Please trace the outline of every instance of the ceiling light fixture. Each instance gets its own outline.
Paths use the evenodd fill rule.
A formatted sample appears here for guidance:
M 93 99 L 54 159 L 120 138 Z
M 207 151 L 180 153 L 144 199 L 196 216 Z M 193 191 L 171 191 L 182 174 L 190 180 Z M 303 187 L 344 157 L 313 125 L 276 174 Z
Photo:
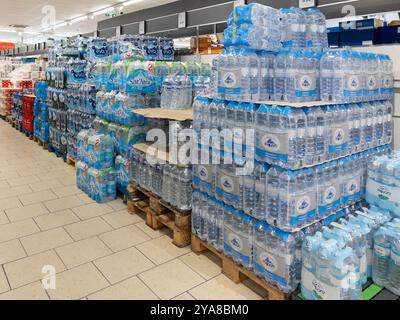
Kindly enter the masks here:
M 343 4 L 355 2 L 357 2 L 360 0 L 345 0 L 343 1 L 336 2 L 325 4 L 320 5 L 316 6 L 319 8 L 322 7 L 326 7 L 331 6 Z
M 46 32 L 52 30 L 53 30 L 53 26 L 48 26 L 50 27 L 47 27 L 41 30 L 42 32 Z
M 78 17 L 70 20 L 70 24 L 73 24 L 78 22 L 83 21 L 88 19 L 88 16 L 86 15 L 84 16 Z
M 116 9 L 113 7 L 107 7 L 109 8 L 102 9 L 98 11 L 94 12 L 93 13 L 94 17 L 95 16 L 107 13 L 112 11 Z
M 58 24 L 52 27 L 54 28 L 52 29 L 56 29 L 62 27 L 67 26 L 67 22 L 63 22 Z
M 0 29 L 0 32 L 4 32 L 13 33 L 18 32 L 16 30 L 4 29 Z
M 142 1 L 143 0 L 129 0 L 131 1 L 127 1 L 123 3 L 124 6 L 128 6 L 134 4 L 135 4 Z

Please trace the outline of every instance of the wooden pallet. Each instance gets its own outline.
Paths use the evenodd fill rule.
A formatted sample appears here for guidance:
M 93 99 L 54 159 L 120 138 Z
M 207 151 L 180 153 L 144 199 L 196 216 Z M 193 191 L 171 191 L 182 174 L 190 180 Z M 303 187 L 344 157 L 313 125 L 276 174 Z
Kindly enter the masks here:
M 7 121 L 10 125 L 14 126 L 14 122 L 12 120 L 11 116 L 6 116 L 5 121 L 6 119 L 6 123 Z
M 178 247 L 185 247 L 190 245 L 191 237 L 191 211 L 182 211 L 172 206 L 164 201 L 159 197 L 151 192 L 131 183 L 128 187 L 128 211 L 132 214 L 144 214 L 146 217 L 146 224 L 154 230 L 158 230 L 166 227 L 172 231 L 173 235 L 173 243 Z
M 43 147 L 43 149 L 48 150 L 48 143 L 46 142 L 41 141 L 38 137 L 33 136 L 33 142 L 34 140 L 37 144 L 38 142 L 38 145 Z
M 67 154 L 66 161 L 67 164 L 72 166 L 74 167 L 76 166 L 76 162 L 77 162 L 71 155 Z
M 191 242 L 192 250 L 198 255 L 204 252 L 209 251 L 213 252 L 217 256 L 222 259 L 222 273 L 236 283 L 240 283 L 248 279 L 252 280 L 255 283 L 266 291 L 265 299 L 270 300 L 289 300 L 292 295 L 283 293 L 279 288 L 267 282 L 263 279 L 258 276 L 253 272 L 248 270 L 242 266 L 235 262 L 229 257 L 219 251 L 211 245 L 192 234 L 191 238 Z

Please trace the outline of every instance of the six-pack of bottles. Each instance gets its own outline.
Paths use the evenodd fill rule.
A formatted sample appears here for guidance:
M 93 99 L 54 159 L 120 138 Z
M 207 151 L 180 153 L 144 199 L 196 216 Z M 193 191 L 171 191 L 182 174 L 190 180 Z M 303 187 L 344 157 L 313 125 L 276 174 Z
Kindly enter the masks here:
M 398 261 L 399 252 L 398 242 L 400 238 L 400 228 L 399 219 L 393 219 L 388 211 L 383 211 L 375 206 L 369 209 L 363 208 L 348 216 L 325 226 L 314 235 L 305 238 L 302 248 L 302 260 L 301 291 L 304 298 L 312 300 L 362 300 L 362 290 L 367 281 L 372 278 L 376 284 L 386 287 L 395 293 L 399 294 L 400 267 Z

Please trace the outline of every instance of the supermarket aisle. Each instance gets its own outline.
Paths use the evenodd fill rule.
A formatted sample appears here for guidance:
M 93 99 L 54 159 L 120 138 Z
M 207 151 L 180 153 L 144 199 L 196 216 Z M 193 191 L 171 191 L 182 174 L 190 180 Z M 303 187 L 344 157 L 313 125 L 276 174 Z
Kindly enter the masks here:
M 139 216 L 131 216 L 120 199 L 107 204 L 100 205 L 95 203 L 75 187 L 74 169 L 15 130 L 7 122 L 0 121 L 0 299 L 185 299 L 261 299 L 258 295 L 243 284 L 237 285 L 220 273 L 220 268 L 211 256 L 196 256 L 189 247 L 180 249 L 171 244 L 171 238 L 162 231 L 154 231 L 145 225 L 144 219 Z M 47 275 L 46 284 L 53 284 L 48 273 L 54 266 L 56 274 L 55 281 L 56 289 L 44 290 L 40 281 Z

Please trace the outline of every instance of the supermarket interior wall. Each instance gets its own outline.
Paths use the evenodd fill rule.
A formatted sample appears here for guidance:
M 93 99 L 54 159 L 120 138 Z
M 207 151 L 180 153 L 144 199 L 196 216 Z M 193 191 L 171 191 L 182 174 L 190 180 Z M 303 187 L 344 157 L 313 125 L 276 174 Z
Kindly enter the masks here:
M 220 33 L 226 26 L 226 20 L 232 10 L 234 5 L 234 1 L 218 0 L 205 0 L 199 1 L 181 0 L 172 3 L 119 16 L 98 22 L 98 29 L 101 36 L 115 35 L 117 32 L 117 28 L 122 26 L 121 31 L 127 34 L 133 34 L 138 33 L 140 21 L 146 21 L 146 33 L 150 33 L 154 35 L 178 37 L 183 36 L 196 35 L 196 26 L 200 26 L 200 34 L 205 34 L 213 31 L 213 26 L 216 25 Z M 364 15 L 382 12 L 396 11 L 400 11 L 400 2 L 396 0 L 367 0 L 348 2 L 345 3 L 340 0 L 319 0 L 317 3 L 320 9 L 328 19 L 344 17 L 346 14 L 341 13 L 343 6 L 350 5 L 354 7 L 356 15 Z M 298 0 L 247 0 L 247 3 L 258 3 L 277 8 L 294 6 L 298 6 Z M 178 14 L 182 12 L 186 12 L 186 28 L 178 28 Z

